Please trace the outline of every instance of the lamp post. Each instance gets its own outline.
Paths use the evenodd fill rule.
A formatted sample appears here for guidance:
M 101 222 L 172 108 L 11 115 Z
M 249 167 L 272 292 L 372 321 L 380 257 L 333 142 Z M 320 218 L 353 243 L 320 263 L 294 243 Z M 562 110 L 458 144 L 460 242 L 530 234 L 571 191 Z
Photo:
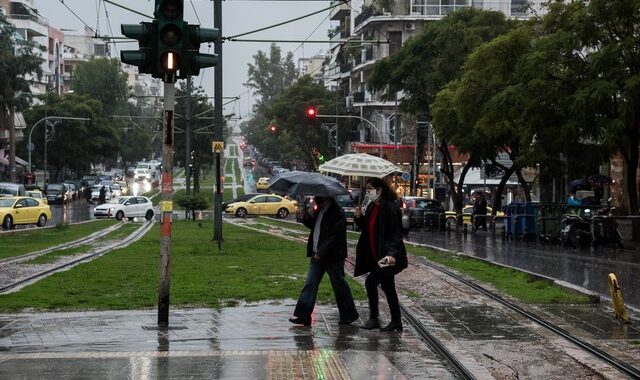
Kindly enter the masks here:
M 29 172 L 32 173 L 32 165 L 31 154 L 33 145 L 31 137 L 33 131 L 37 125 L 44 121 L 52 119 L 73 120 L 92 120 L 88 118 L 63 117 L 61 116 L 49 116 L 39 120 L 32 126 L 30 131 L 28 141 L 28 149 L 29 153 L 28 158 L 28 162 Z M 46 139 L 46 131 L 45 133 L 45 141 Z
M 321 114 L 317 114 L 316 117 L 335 118 L 339 118 L 358 119 L 367 123 L 378 133 L 379 139 L 379 143 L 380 147 L 379 151 L 379 155 L 382 159 L 382 139 L 383 141 L 382 135 L 380 131 L 375 125 L 375 124 L 368 120 L 362 117 L 354 115 L 337 115 Z

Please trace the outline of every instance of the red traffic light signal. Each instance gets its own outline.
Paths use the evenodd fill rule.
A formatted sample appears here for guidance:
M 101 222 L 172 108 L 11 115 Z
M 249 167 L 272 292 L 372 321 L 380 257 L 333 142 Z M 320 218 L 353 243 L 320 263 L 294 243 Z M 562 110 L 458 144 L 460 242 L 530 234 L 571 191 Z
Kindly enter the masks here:
M 277 131 L 277 127 L 275 125 L 271 125 L 270 127 L 270 131 L 273 133 L 275 133 Z
M 315 120 L 317 116 L 317 108 L 313 106 L 311 106 L 306 109 L 306 115 L 309 120 Z

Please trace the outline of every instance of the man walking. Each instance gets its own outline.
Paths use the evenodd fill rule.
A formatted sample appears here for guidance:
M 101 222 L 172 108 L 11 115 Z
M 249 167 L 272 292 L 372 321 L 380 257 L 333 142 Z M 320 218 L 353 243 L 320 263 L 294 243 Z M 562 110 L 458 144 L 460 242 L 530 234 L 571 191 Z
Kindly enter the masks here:
M 473 219 L 474 217 L 473 230 L 475 231 L 481 228 L 485 231 L 487 230 L 486 222 L 487 208 L 487 202 L 483 192 L 478 192 L 475 199 L 473 209 Z
M 350 288 L 345 278 L 344 263 L 347 256 L 346 219 L 342 210 L 333 198 L 316 196 L 315 201 L 317 209 L 314 215 L 310 215 L 305 208 L 301 208 L 301 216 L 303 224 L 311 229 L 307 245 L 307 257 L 310 257 L 310 266 L 304 286 L 300 294 L 294 313 L 295 318 L 289 318 L 290 322 L 307 326 L 311 326 L 311 315 L 315 305 L 318 289 L 325 272 L 328 273 L 337 303 L 340 317 L 340 324 L 349 324 L 359 318 L 352 296 Z

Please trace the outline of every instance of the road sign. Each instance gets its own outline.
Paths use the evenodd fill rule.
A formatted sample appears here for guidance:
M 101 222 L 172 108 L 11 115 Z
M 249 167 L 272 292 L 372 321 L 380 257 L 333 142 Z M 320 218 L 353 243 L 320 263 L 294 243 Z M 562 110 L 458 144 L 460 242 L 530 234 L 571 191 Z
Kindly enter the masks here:
M 224 142 L 222 141 L 213 141 L 212 144 L 212 151 L 215 153 L 220 153 L 223 151 L 224 147 Z
M 403 180 L 406 181 L 410 180 L 410 174 L 407 172 L 403 172 L 401 177 L 402 177 Z

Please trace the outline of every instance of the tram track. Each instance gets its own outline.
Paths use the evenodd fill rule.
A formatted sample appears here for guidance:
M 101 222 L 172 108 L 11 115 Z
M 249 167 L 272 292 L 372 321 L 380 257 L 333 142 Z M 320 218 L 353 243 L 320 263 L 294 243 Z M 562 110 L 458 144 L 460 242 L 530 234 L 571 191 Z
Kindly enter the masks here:
M 84 244 L 91 243 L 111 233 L 120 228 L 124 224 L 118 223 L 81 238 L 44 249 L 20 255 L 2 259 L 0 259 L 0 268 L 23 261 L 30 260 L 54 251 L 76 247 Z
M 640 369 L 624 361 L 619 359 L 581 338 L 576 336 L 565 329 L 525 309 L 519 305 L 484 287 L 448 269 L 430 262 L 425 257 L 415 256 L 414 263 L 408 264 L 416 266 L 422 265 L 445 275 L 465 285 L 473 290 L 511 310 L 567 341 L 631 378 L 640 379 Z M 442 342 L 435 337 L 419 320 L 411 309 L 401 304 L 403 315 L 421 338 L 463 378 L 474 378 L 472 373 L 467 370 L 446 347 Z M 305 232 L 293 228 L 279 227 L 285 230 L 295 231 L 305 235 Z M 347 241 L 350 246 L 355 245 L 356 241 L 348 237 Z M 254 222 L 274 228 L 279 228 L 271 224 Z M 348 257 L 348 262 L 353 266 L 353 260 Z
M 44 270 L 34 273 L 4 285 L 0 286 L 0 294 L 8 293 L 19 289 L 26 285 L 30 284 L 57 272 L 67 269 L 84 262 L 90 261 L 112 250 L 125 247 L 142 237 L 145 233 L 149 231 L 155 223 L 153 220 L 149 222 L 145 222 L 137 229 L 132 233 L 123 239 L 109 243 L 104 246 L 91 251 L 90 253 L 84 254 L 62 263 L 49 266 Z M 80 239 L 66 244 L 71 244 L 63 248 L 73 247 L 78 245 L 85 244 L 90 241 L 85 240 L 83 242 L 79 242 Z M 91 241 L 94 241 L 108 234 L 108 232 L 98 236 L 92 236 Z M 21 257 L 21 261 L 28 258 Z M 111 232 L 118 228 L 114 228 Z M 46 253 L 39 253 L 41 255 Z M 29 258 L 38 257 L 34 256 Z M 110 227 L 104 230 L 112 228 Z M 120 226 L 121 224 L 115 225 Z

